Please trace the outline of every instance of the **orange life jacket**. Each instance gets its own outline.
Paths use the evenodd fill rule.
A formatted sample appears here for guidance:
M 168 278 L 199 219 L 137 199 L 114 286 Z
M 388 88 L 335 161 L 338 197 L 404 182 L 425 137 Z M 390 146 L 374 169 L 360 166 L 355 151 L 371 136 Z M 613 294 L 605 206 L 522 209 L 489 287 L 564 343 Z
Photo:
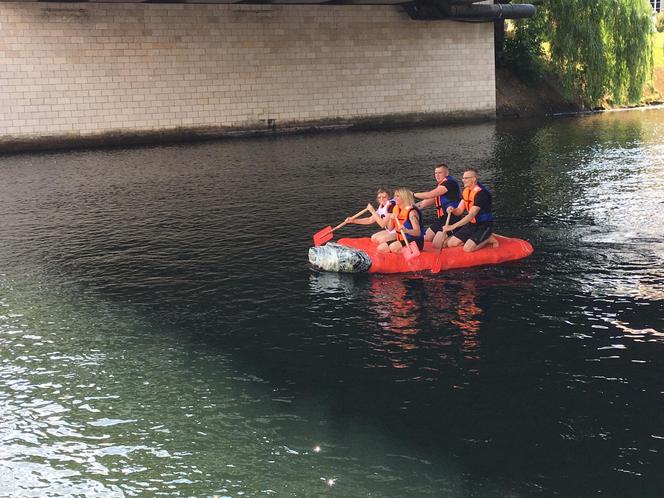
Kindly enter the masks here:
M 459 195 L 460 189 L 458 181 L 449 174 L 444 180 L 436 186 L 440 186 L 447 181 L 448 182 L 447 191 L 445 194 L 434 197 L 434 201 L 436 208 L 437 217 L 440 219 L 444 218 L 447 208 L 450 207 L 456 208 L 461 200 Z
M 464 189 L 462 196 L 464 201 L 464 206 L 468 214 L 474 205 L 474 201 L 477 194 L 483 190 L 486 190 L 479 184 L 478 184 L 471 188 L 469 187 Z M 478 215 L 470 220 L 471 223 L 484 222 L 493 221 L 491 211 L 487 212 L 482 209 Z
M 413 206 L 409 206 L 403 209 L 402 209 L 396 204 L 392 210 L 392 214 L 395 215 L 398 221 L 398 225 L 396 228 L 396 232 L 397 240 L 399 241 L 404 240 L 399 230 L 399 227 L 409 229 L 413 229 L 412 223 L 410 221 L 409 216 L 411 211 L 413 210 L 417 213 L 420 224 L 420 236 L 416 237 L 409 235 L 405 235 L 408 241 L 414 240 L 418 242 L 421 238 L 423 243 L 424 232 L 421 227 L 422 223 L 422 218 L 421 211 L 417 208 Z
M 402 210 L 399 205 L 395 205 L 392 210 L 392 214 L 397 220 L 399 222 L 394 224 L 394 228 L 396 232 L 397 240 L 402 240 L 403 238 L 401 234 L 399 229 L 403 227 L 406 219 L 407 219 L 409 210 L 407 208 Z

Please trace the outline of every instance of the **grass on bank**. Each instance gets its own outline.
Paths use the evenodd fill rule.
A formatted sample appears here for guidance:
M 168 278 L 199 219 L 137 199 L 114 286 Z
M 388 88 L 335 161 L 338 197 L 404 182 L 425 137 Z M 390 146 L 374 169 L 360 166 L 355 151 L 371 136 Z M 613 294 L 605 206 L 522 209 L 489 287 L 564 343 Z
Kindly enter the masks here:
M 664 67 L 664 32 L 656 32 L 654 39 L 654 67 Z

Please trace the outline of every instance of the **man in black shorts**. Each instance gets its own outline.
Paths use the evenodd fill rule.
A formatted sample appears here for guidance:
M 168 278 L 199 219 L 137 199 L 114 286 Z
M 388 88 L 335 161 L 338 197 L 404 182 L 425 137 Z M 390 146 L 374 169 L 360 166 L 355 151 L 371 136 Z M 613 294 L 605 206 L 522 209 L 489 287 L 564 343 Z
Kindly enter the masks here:
M 478 182 L 478 171 L 474 168 L 467 168 L 464 172 L 462 178 L 464 188 L 461 200 L 456 208 L 450 207 L 446 210 L 456 216 L 466 213 L 459 221 L 443 228 L 444 233 L 453 231 L 453 235 L 447 241 L 447 247 L 463 246 L 465 252 L 473 252 L 487 245 L 498 247 L 498 242 L 492 234 L 493 225 L 492 206 L 492 197 L 487 188 Z
M 448 207 L 456 207 L 461 199 L 461 189 L 456 179 L 450 175 L 449 168 L 446 164 L 441 163 L 435 166 L 434 175 L 437 184 L 435 188 L 427 192 L 414 193 L 414 197 L 422 200 L 415 205 L 421 209 L 426 207 L 435 205 L 437 218 L 427 229 L 425 235 L 425 241 L 432 241 L 436 249 L 441 247 L 445 238 L 442 228 L 445 223 L 447 216 L 446 211 Z M 450 224 L 454 223 L 460 219 L 451 215 L 450 220 Z

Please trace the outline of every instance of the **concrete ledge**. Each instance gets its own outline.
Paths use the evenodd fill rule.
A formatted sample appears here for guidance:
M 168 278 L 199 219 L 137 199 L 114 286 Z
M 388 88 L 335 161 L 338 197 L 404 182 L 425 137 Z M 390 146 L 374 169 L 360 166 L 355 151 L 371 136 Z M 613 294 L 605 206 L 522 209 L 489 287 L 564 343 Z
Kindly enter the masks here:
M 434 126 L 495 120 L 495 111 L 484 112 L 455 112 L 451 113 L 399 114 L 360 118 L 352 120 L 330 119 L 307 122 L 291 122 L 278 124 L 270 120 L 262 126 L 232 127 L 185 127 L 156 130 L 117 130 L 93 134 L 68 134 L 33 136 L 0 136 L 0 153 L 12 153 L 28 151 L 62 150 L 88 148 L 117 147 L 171 143 L 182 143 L 238 137 L 263 136 L 275 136 L 291 134 L 321 133 L 339 131 L 358 131 L 405 128 L 423 126 Z

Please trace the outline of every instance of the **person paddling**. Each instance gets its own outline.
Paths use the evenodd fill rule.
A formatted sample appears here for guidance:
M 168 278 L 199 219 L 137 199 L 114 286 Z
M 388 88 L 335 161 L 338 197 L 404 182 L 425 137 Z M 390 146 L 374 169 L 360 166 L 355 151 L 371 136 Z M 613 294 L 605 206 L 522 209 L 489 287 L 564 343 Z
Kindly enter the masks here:
M 386 230 L 388 218 L 396 203 L 391 197 L 390 193 L 386 188 L 380 187 L 377 192 L 377 197 L 378 209 L 374 209 L 370 202 L 367 206 L 371 214 L 368 217 L 356 219 L 346 218 L 346 223 L 365 225 L 370 225 L 375 223 L 384 229 L 371 235 L 371 240 L 376 244 L 380 244 L 384 242 L 390 242 L 396 240 L 396 229 Z
M 424 236 L 422 228 L 422 215 L 420 209 L 414 205 L 415 203 L 412 191 L 405 188 L 399 188 L 395 190 L 394 199 L 396 203 L 391 214 L 388 218 L 387 229 L 397 229 L 396 238 L 398 239 L 390 243 L 384 242 L 377 247 L 378 252 L 385 253 L 389 252 L 396 253 L 400 253 L 403 247 L 414 240 L 421 251 L 424 246 Z M 406 239 L 404 240 L 400 230 L 404 232 Z
M 487 188 L 478 181 L 478 171 L 474 168 L 465 168 L 462 178 L 464 187 L 461 200 L 456 208 L 448 207 L 447 212 L 457 216 L 466 213 L 459 221 L 443 227 L 443 232 L 452 232 L 453 234 L 446 242 L 446 247 L 454 247 L 462 245 L 465 252 L 473 252 L 487 245 L 498 247 L 498 241 L 492 234 L 493 227 L 492 204 L 492 197 Z
M 438 249 L 442 246 L 444 239 L 442 228 L 446 221 L 446 212 L 448 207 L 456 208 L 461 200 L 461 190 L 458 182 L 454 177 L 450 175 L 449 168 L 445 163 L 439 163 L 434 170 L 434 175 L 437 185 L 434 189 L 427 192 L 414 193 L 414 197 L 422 200 L 416 204 L 421 209 L 430 206 L 435 205 L 437 218 L 427 229 L 424 236 L 424 241 L 433 241 L 433 245 Z M 460 216 L 451 216 L 449 224 L 453 224 L 460 220 Z M 448 235 L 452 235 L 451 231 Z

